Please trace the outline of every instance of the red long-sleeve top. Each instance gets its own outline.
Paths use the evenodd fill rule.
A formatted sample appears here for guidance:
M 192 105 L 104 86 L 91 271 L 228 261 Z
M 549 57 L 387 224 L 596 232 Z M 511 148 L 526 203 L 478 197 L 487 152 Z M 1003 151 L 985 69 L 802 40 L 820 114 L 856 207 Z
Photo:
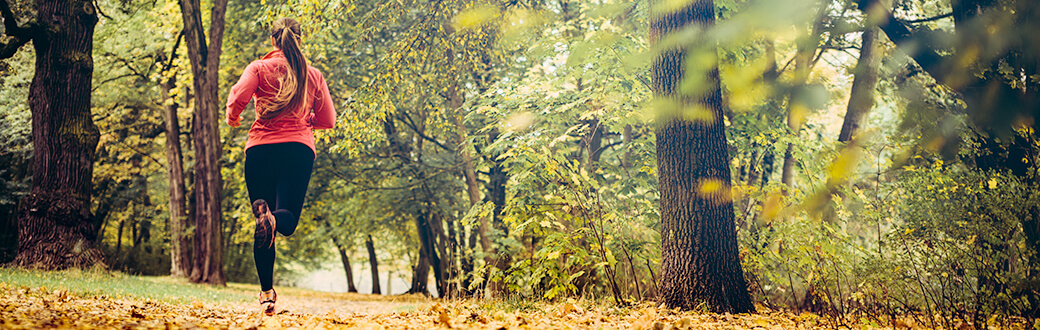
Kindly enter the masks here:
M 316 68 L 307 66 L 307 94 L 300 108 L 285 110 L 290 111 L 277 118 L 269 120 L 259 119 L 259 114 L 249 130 L 246 149 L 256 145 L 292 142 L 303 143 L 315 151 L 313 129 L 328 129 L 334 127 L 336 114 L 327 84 L 323 76 Z M 246 67 L 240 79 L 231 89 L 226 106 L 226 122 L 235 128 L 240 125 L 241 119 L 240 114 L 251 99 L 255 99 L 255 107 L 259 109 L 274 99 L 280 87 L 280 79 L 290 70 L 281 50 L 274 50 L 259 60 L 254 61 Z

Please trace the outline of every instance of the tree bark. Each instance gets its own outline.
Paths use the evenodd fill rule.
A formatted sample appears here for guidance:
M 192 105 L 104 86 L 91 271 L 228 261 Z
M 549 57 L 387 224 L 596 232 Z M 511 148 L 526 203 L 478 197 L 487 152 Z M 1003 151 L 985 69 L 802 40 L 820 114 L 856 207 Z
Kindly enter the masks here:
M 632 150 L 634 146 L 632 145 L 633 139 L 633 129 L 631 125 L 625 125 L 623 132 L 623 145 L 625 149 L 621 161 L 621 166 L 626 170 L 632 167 Z
M 428 284 L 430 265 L 429 256 L 426 249 L 420 246 L 418 262 L 413 269 L 413 275 L 411 283 L 411 287 L 407 293 L 429 295 Z
M 338 236 L 333 231 L 332 225 L 327 218 L 316 216 L 314 220 L 323 224 L 334 245 L 339 253 L 344 267 L 346 279 L 348 286 L 348 292 L 354 293 L 358 292 L 354 284 L 353 274 L 346 247 L 341 242 Z
M 465 128 L 459 116 L 454 117 L 456 129 L 459 135 L 460 145 L 460 155 L 467 188 L 467 195 L 469 199 L 471 207 L 479 203 L 480 199 L 479 185 L 477 179 L 474 163 L 468 149 L 464 134 Z M 489 236 L 490 226 L 487 217 L 479 217 L 478 228 L 477 233 L 482 250 L 485 254 L 485 262 L 492 265 L 494 251 L 492 249 Z M 459 106 L 461 106 L 461 101 L 459 101 Z
M 358 292 L 354 284 L 352 268 L 348 255 L 346 250 L 336 237 L 333 237 L 333 241 L 340 255 L 342 263 L 344 267 L 347 282 L 348 286 L 348 292 L 354 293 Z
M 801 35 L 798 41 L 794 62 L 794 75 L 791 90 L 787 99 L 787 121 L 789 132 L 793 137 L 798 138 L 801 130 L 809 111 L 807 100 L 806 85 L 809 79 L 814 61 L 813 59 L 820 41 L 819 31 L 822 27 L 825 10 L 817 7 L 818 12 L 815 17 L 813 24 L 807 31 L 798 31 Z M 795 160 L 793 155 L 794 149 L 794 143 L 788 143 L 783 160 L 781 176 L 781 183 L 789 188 L 793 185 Z
M 480 203 L 481 199 L 480 189 L 473 159 L 467 139 L 467 130 L 462 121 L 463 114 L 459 113 L 453 116 L 454 123 L 457 134 L 460 160 L 467 189 L 467 196 L 472 207 Z M 495 252 L 491 244 L 490 235 L 490 226 L 488 218 L 484 216 L 479 216 L 476 230 L 471 230 L 471 237 L 478 238 L 484 257 L 485 264 L 489 266 L 497 263 L 494 258 Z M 458 91 L 458 81 L 450 86 L 448 93 L 450 107 L 455 110 L 461 109 L 464 102 L 464 96 Z M 468 291 L 470 280 L 468 274 L 473 270 L 475 261 L 472 253 L 463 257 L 460 253 L 460 258 L 466 277 L 463 281 L 464 289 Z M 454 53 L 449 53 L 447 57 L 449 64 L 454 62 Z
M 380 284 L 377 259 L 373 241 L 371 235 L 367 235 L 367 239 L 365 243 L 369 258 L 371 268 L 372 276 L 372 294 L 381 294 Z
M 657 129 L 657 153 L 660 190 L 662 257 L 660 296 L 666 305 L 689 310 L 705 304 L 714 312 L 744 313 L 754 310 L 740 264 L 730 190 L 730 172 L 723 117 L 723 108 L 717 62 L 690 74 L 705 74 L 710 88 L 695 94 L 680 94 L 678 87 L 687 76 L 687 51 L 700 49 L 708 54 L 716 54 L 716 46 L 708 40 L 697 40 L 695 44 L 663 49 L 654 60 L 652 67 L 652 88 L 656 97 L 667 98 L 684 105 L 698 104 L 700 108 L 709 110 L 712 116 L 710 120 L 693 122 L 680 116 L 662 116 Z M 712 0 L 696 0 L 688 3 L 681 9 L 664 13 L 652 12 L 650 23 L 651 45 L 657 44 L 665 35 L 696 25 L 705 30 L 714 26 L 714 5 Z
M 804 86 L 808 80 L 812 58 L 816 48 L 814 43 L 804 41 L 799 44 L 795 57 L 794 85 L 787 101 L 787 122 L 790 133 L 797 138 L 800 133 L 805 116 L 807 115 L 808 109 L 804 101 Z M 784 156 L 782 167 L 781 182 L 784 186 L 790 188 L 793 183 L 793 175 L 795 159 L 793 154 L 794 144 L 788 143 Z M 812 40 L 816 40 L 815 37 L 808 37 Z
M 172 88 L 175 80 L 170 78 L 160 84 L 161 99 L 163 100 L 163 105 L 165 124 L 166 146 L 167 170 L 169 178 L 169 200 L 171 247 L 171 277 L 188 277 L 191 273 L 192 264 L 189 252 L 189 241 L 185 231 L 188 227 L 187 221 L 186 199 L 183 167 L 182 150 L 180 144 L 180 128 L 178 120 L 178 104 L 170 101 L 169 92 Z
M 866 31 L 862 35 L 860 55 L 855 71 L 855 75 L 851 89 L 847 110 L 839 136 L 837 141 L 846 142 L 851 141 L 853 136 L 861 125 L 861 119 L 874 107 L 874 92 L 878 79 L 878 67 L 880 62 L 877 53 L 877 36 L 879 29 L 874 26 L 868 26 Z
M 218 94 L 219 84 L 218 75 L 227 0 L 216 0 L 211 10 L 209 40 L 207 44 L 201 17 L 201 6 L 199 0 L 180 0 L 185 32 L 185 39 L 192 68 L 195 94 L 195 109 L 193 123 L 193 134 L 195 153 L 195 218 L 194 265 L 190 278 L 191 282 L 224 285 L 225 281 L 222 265 L 221 209 L 220 205 L 221 191 L 220 161 L 221 147 L 217 126 L 219 103 Z
M 22 267 L 48 269 L 63 269 L 71 267 L 88 267 L 103 263 L 103 255 L 95 246 L 98 222 L 90 213 L 92 188 L 92 169 L 100 134 L 91 117 L 92 56 L 94 28 L 98 20 L 93 2 L 82 0 L 36 0 L 36 6 L 38 11 L 36 28 L 31 31 L 36 57 L 35 74 L 29 90 L 29 106 L 32 112 L 33 156 L 33 178 L 30 193 L 21 200 L 18 210 L 18 253 L 12 264 Z M 7 24 L 10 11 L 5 0 L 3 6 L 6 26 L 14 26 L 14 22 Z M 14 31 L 4 31 L 9 35 Z

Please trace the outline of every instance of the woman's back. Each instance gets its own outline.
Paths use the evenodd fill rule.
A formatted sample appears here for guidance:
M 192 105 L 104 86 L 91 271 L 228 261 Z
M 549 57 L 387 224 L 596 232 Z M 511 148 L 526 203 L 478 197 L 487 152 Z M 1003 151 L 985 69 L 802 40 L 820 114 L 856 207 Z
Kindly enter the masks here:
M 303 143 L 314 149 L 312 129 L 324 129 L 334 127 L 335 113 L 326 82 L 322 74 L 316 68 L 307 66 L 306 94 L 296 109 L 287 109 L 277 117 L 269 119 L 263 119 L 259 111 L 257 111 L 257 119 L 250 127 L 246 148 L 262 144 L 293 142 Z M 284 56 L 280 50 L 275 50 L 247 66 L 240 80 L 231 90 L 227 103 L 228 121 L 238 117 L 250 99 L 255 99 L 255 109 L 268 109 L 278 96 L 289 68 Z

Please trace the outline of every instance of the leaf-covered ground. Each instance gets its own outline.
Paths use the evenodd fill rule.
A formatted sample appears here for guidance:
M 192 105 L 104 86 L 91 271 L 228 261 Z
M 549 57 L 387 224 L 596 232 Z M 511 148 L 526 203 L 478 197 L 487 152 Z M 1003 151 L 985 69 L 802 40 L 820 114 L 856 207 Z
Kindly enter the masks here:
M 741 329 L 793 329 L 836 328 L 833 320 L 815 315 L 767 311 L 738 315 L 683 312 L 659 308 L 648 303 L 624 308 L 581 302 L 544 303 L 524 301 L 438 300 L 417 296 L 382 296 L 342 293 L 328 293 L 280 287 L 278 314 L 270 317 L 261 316 L 253 297 L 256 286 L 236 284 L 221 288 L 187 284 L 173 279 L 70 273 L 54 273 L 42 276 L 23 271 L 6 270 L 0 270 L 0 329 L 75 328 L 302 328 L 429 329 L 434 328 L 489 329 Z M 879 328 L 876 324 L 845 321 L 842 328 Z M 928 328 L 909 319 L 895 323 L 901 328 Z

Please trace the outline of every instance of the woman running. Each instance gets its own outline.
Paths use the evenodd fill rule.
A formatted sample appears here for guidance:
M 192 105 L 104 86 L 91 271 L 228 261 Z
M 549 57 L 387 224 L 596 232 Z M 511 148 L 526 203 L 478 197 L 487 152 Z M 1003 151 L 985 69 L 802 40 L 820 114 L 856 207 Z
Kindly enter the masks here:
M 274 314 L 277 295 L 273 287 L 274 244 L 276 231 L 287 237 L 295 231 L 300 217 L 315 157 L 313 129 L 333 129 L 336 115 L 327 84 L 319 70 L 309 66 L 300 48 L 301 40 L 301 25 L 292 18 L 280 18 L 270 28 L 270 41 L 275 50 L 247 66 L 239 81 L 232 87 L 226 106 L 226 122 L 235 128 L 241 124 L 240 114 L 251 99 L 255 99 L 256 119 L 249 129 L 245 152 L 244 175 L 253 213 L 257 217 L 254 238 L 254 251 L 255 263 L 261 287 L 260 302 L 263 312 L 269 316 Z

